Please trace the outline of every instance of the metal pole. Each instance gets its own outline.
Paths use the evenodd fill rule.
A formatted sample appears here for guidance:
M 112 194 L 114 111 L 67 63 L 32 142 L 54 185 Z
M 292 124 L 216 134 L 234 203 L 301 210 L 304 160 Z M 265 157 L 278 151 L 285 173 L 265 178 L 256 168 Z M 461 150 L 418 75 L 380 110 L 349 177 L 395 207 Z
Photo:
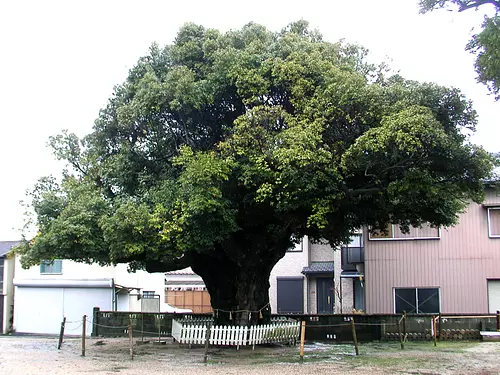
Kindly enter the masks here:
M 58 349 L 61 349 L 62 344 L 63 340 L 64 332 L 65 327 L 66 317 L 64 317 L 62 322 L 61 323 L 60 333 L 59 338 L 58 345 Z
M 82 326 L 82 356 L 86 356 L 85 355 L 86 346 L 85 348 L 86 343 L 85 341 L 86 339 L 86 320 L 87 316 L 85 315 L 83 315 Z

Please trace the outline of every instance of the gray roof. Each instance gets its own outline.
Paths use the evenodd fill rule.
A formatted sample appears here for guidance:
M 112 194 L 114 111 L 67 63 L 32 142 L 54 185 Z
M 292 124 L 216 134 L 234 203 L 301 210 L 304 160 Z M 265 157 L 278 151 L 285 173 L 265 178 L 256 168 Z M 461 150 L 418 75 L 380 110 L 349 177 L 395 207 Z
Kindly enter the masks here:
M 311 274 L 317 274 L 328 273 L 333 274 L 334 270 L 334 262 L 319 262 L 315 263 L 311 263 L 311 265 L 303 268 L 302 273 L 306 275 Z
M 13 247 L 19 244 L 21 242 L 19 241 L 0 241 L 0 257 L 3 256 L 8 253 L 11 249 Z

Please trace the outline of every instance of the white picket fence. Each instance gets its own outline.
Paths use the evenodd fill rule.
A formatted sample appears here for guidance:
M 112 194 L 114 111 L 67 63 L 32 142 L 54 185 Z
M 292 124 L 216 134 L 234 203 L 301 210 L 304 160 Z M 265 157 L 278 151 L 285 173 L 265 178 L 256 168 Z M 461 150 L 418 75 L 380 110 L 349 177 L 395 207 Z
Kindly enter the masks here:
M 295 343 L 298 337 L 300 328 L 300 322 L 296 321 L 292 322 L 278 322 L 266 325 L 252 326 L 248 327 L 244 326 L 210 326 L 209 344 L 213 345 L 230 346 L 239 346 L 264 344 L 269 343 Z M 178 342 L 182 344 L 205 344 L 207 333 L 208 325 L 195 322 L 183 321 L 178 321 L 174 319 L 172 323 L 172 336 Z

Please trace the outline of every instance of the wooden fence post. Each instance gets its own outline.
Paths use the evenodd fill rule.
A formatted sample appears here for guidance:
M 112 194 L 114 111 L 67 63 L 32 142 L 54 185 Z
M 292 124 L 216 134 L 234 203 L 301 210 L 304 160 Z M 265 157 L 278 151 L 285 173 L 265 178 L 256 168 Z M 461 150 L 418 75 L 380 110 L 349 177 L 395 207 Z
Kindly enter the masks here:
M 302 320 L 301 324 L 301 328 L 300 345 L 300 361 L 303 362 L 304 356 L 304 350 L 305 334 L 306 324 L 305 320 Z
M 436 348 L 437 344 L 437 323 L 436 325 L 437 317 L 435 316 L 433 316 L 432 319 L 433 337 L 434 345 Z
M 496 313 L 496 330 L 499 331 L 500 331 L 500 311 L 497 310 Z
M 407 339 L 407 320 L 406 311 L 403 311 L 403 339 L 405 343 Z
M 132 321 L 133 320 L 129 319 L 128 331 L 129 335 L 129 339 L 130 353 L 130 357 L 132 361 L 133 359 L 133 338 L 132 325 Z
M 354 343 L 356 356 L 360 355 L 359 354 L 358 343 L 356 331 L 355 326 L 354 317 L 351 317 L 351 326 Z
M 205 340 L 205 350 L 204 359 L 204 363 L 207 363 L 208 359 L 208 352 L 209 344 L 211 329 L 211 323 L 209 322 L 208 321 L 207 326 Z
M 400 341 L 401 349 L 404 350 L 404 343 L 403 338 L 401 325 L 403 318 L 403 316 L 398 322 L 398 333 Z
M 86 337 L 86 320 L 87 316 L 85 315 L 83 315 L 82 326 L 82 356 L 85 356 L 85 347 L 86 341 L 85 343 Z
M 93 323 L 91 336 L 96 337 L 99 335 L 99 329 L 98 331 L 99 322 L 99 318 L 100 308 L 98 307 L 94 307 L 93 310 Z
M 144 340 L 144 313 L 142 313 L 141 316 L 141 342 L 145 341 Z
M 62 322 L 61 323 L 60 333 L 59 338 L 58 345 L 58 349 L 61 349 L 62 344 L 63 340 L 64 332 L 65 327 L 66 317 L 64 317 Z
M 161 342 L 161 328 L 162 318 L 159 318 L 158 329 L 158 344 L 162 343 Z

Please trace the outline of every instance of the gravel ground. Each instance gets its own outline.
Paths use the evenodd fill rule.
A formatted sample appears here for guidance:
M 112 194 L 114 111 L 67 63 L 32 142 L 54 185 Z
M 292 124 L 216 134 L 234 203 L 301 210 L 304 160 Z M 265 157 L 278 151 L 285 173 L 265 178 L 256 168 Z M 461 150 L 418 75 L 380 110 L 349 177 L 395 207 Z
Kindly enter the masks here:
M 259 347 L 254 351 L 246 347 L 238 351 L 234 348 L 210 348 L 207 365 L 203 362 L 205 350 L 201 347 L 187 348 L 168 342 L 161 345 L 151 342 L 140 345 L 137 341 L 134 347 L 134 360 L 130 359 L 128 339 L 86 339 L 86 357 L 81 357 L 81 339 L 65 339 L 61 350 L 57 350 L 57 338 L 50 338 L 11 336 L 0 336 L 0 374 L 91 374 L 181 374 L 186 375 L 197 374 L 288 374 L 295 372 L 301 375 L 336 374 L 376 375 L 383 374 L 440 375 L 491 375 L 500 374 L 500 342 L 439 343 L 438 348 L 434 348 L 431 343 L 407 343 L 407 350 L 401 351 L 396 343 L 380 343 L 362 344 L 360 348 L 361 355 L 356 357 L 351 345 L 336 345 L 313 343 L 306 345 L 304 363 L 300 364 L 297 347 L 283 346 Z

